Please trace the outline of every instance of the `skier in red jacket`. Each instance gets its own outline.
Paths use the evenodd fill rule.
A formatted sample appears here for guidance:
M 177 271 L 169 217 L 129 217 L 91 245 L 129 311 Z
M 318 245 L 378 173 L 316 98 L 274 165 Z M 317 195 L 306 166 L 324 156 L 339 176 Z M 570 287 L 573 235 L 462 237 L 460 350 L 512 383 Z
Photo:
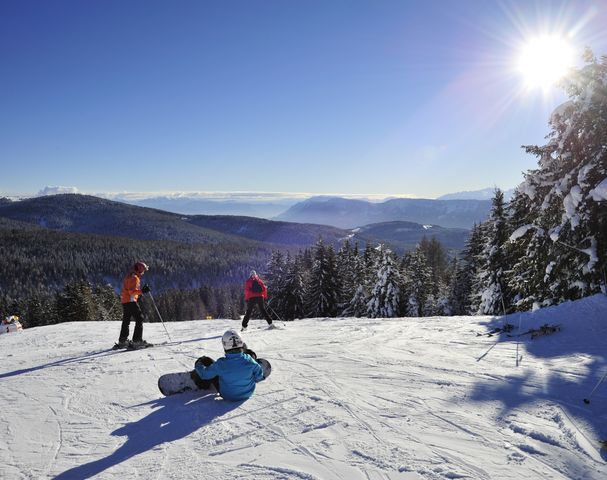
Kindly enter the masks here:
M 264 301 L 267 297 L 267 288 L 261 279 L 257 274 L 255 270 L 252 270 L 249 278 L 245 283 L 245 300 L 247 303 L 247 309 L 242 322 L 242 331 L 246 330 L 253 308 L 257 305 L 264 318 L 271 327 L 273 326 L 272 321 L 264 305 Z

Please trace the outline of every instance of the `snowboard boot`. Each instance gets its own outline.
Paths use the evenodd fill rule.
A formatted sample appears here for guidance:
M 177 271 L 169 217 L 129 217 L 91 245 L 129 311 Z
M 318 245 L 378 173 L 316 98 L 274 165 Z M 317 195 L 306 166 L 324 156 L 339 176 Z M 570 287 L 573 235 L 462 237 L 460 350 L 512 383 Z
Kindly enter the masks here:
M 206 390 L 211 388 L 212 384 L 212 380 L 204 380 L 200 378 L 200 377 L 195 370 L 193 370 L 189 373 L 191 378 L 200 390 L 201 389 Z

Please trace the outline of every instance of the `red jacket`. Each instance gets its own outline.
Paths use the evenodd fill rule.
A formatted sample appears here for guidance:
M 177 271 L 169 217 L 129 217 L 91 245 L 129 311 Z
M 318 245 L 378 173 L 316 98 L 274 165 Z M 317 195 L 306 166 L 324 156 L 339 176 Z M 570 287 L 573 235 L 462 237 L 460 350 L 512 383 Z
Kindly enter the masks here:
M 259 276 L 255 276 L 249 278 L 245 283 L 245 300 L 247 301 L 252 298 L 259 297 L 267 298 L 267 288 L 266 286 Z M 255 280 L 260 283 L 262 288 L 262 292 L 253 292 L 253 281 Z

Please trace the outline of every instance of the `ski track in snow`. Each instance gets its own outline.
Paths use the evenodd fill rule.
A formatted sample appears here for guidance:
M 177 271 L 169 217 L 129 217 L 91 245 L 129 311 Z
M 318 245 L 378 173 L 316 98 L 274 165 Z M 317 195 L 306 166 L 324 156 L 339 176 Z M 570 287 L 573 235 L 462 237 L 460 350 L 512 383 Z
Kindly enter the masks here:
M 248 345 L 273 364 L 272 377 L 258 385 L 255 395 L 246 402 L 227 402 L 208 392 L 191 392 L 164 398 L 155 387 L 160 374 L 188 369 L 200 355 L 221 356 L 220 334 L 236 322 L 225 320 L 167 323 L 173 341 L 167 341 L 161 324 L 145 324 L 146 339 L 159 342 L 155 348 L 136 351 L 111 351 L 120 323 L 75 323 L 36 328 L 0 337 L 1 349 L 6 355 L 0 371 L 0 401 L 4 407 L 0 423 L 0 479 L 239 479 L 461 479 L 607 479 L 607 457 L 597 441 L 607 437 L 607 383 L 596 391 L 588 407 L 581 402 L 604 372 L 603 340 L 607 332 L 607 298 L 598 296 L 526 315 L 524 329 L 547 322 L 564 324 L 561 332 L 534 340 L 518 339 L 523 361 L 516 367 L 516 338 L 475 336 L 502 324 L 503 319 L 487 317 L 376 319 L 308 319 L 290 323 L 282 330 L 252 328 L 243 335 Z

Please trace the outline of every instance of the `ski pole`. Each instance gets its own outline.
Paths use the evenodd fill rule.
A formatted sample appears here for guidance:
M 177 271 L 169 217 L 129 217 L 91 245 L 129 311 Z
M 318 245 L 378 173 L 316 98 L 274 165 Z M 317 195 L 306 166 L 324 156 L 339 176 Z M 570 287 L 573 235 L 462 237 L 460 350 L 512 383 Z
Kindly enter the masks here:
M 160 313 L 157 307 L 151 292 L 148 292 L 149 297 L 152 301 L 152 303 L 157 314 L 164 328 L 168 338 L 171 343 L 172 341 L 172 340 L 167 329 Z
M 519 311 L 519 318 L 518 333 L 516 347 L 516 365 L 518 368 L 520 361 L 521 359 L 522 361 L 522 354 L 519 358 L 519 346 L 520 340 L 521 322 L 522 316 Z
M 275 317 L 277 318 L 275 319 L 283 323 L 285 323 L 276 312 L 268 303 L 267 306 Z
M 590 398 L 599 386 L 605 379 L 607 376 L 607 371 L 605 374 L 599 381 L 595 386 L 587 398 L 584 398 L 583 400 L 585 404 L 589 404 L 590 402 Z

